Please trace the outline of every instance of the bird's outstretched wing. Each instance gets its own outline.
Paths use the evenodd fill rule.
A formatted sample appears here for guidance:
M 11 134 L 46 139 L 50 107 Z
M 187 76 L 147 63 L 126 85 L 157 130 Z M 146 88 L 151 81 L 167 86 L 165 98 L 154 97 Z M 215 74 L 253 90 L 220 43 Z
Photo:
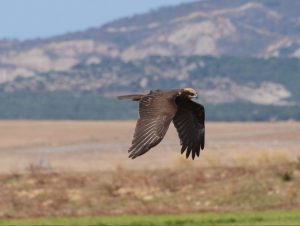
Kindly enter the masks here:
M 170 98 L 167 98 L 162 94 L 156 92 L 152 92 L 142 98 L 139 103 L 139 113 L 140 117 L 137 122 L 133 139 L 132 144 L 128 152 L 130 152 L 129 157 L 133 159 L 145 153 L 160 142 L 164 137 L 173 118 L 176 112 L 176 105 L 173 98 L 173 102 Z
M 176 128 L 182 145 L 181 152 L 182 154 L 186 149 L 186 159 L 192 153 L 193 160 L 197 154 L 198 157 L 200 153 L 200 149 L 204 149 L 205 139 L 205 111 L 203 106 L 186 98 L 177 97 L 175 101 L 177 105 L 177 111 L 175 116 L 173 122 Z

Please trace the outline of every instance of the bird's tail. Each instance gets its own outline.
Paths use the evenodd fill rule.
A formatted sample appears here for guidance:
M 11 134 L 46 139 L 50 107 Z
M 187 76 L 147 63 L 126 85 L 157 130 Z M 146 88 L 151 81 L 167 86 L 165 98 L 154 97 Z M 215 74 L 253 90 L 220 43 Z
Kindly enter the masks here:
M 119 96 L 117 98 L 120 100 L 129 99 L 134 101 L 138 101 L 145 95 L 139 94 L 135 94 L 131 95 L 127 95 Z

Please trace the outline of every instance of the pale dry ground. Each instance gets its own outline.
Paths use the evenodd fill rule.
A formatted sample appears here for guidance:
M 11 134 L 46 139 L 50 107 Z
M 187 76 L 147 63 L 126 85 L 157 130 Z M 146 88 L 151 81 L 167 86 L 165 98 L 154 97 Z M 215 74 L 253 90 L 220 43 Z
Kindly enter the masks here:
M 252 123 L 206 123 L 206 146 L 199 159 L 187 161 L 180 155 L 179 138 L 172 124 L 163 142 L 144 155 L 134 160 L 128 159 L 127 149 L 130 145 L 135 125 L 134 121 L 0 121 L 0 172 L 2 173 L 27 170 L 30 165 L 39 165 L 56 169 L 85 171 L 90 170 L 108 170 L 120 167 L 129 168 L 162 168 L 184 166 L 188 165 L 199 166 L 242 165 L 248 164 L 257 165 L 270 163 L 280 163 L 295 159 L 300 155 L 300 122 Z

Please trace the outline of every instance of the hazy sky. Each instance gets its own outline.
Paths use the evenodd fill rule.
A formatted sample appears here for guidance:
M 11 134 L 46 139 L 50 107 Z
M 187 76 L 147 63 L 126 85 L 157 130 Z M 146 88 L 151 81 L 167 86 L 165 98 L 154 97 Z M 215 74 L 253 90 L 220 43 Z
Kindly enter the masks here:
M 0 39 L 5 38 L 17 38 L 22 40 L 40 37 L 45 37 L 64 33 L 70 31 L 76 31 L 95 26 L 99 26 L 112 20 L 125 16 L 130 16 L 134 14 L 146 12 L 150 10 L 155 9 L 161 6 L 174 5 L 185 2 L 192 1 L 190 0 L 0 0 Z

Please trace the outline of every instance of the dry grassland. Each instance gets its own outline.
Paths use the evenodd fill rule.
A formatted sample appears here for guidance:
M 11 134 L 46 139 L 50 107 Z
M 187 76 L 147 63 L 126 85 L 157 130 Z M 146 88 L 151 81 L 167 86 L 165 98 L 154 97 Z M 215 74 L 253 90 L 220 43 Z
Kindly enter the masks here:
M 206 132 L 206 147 L 197 160 L 186 160 L 180 153 L 179 141 L 173 125 L 163 142 L 145 155 L 134 160 L 128 159 L 127 149 L 130 145 L 135 123 L 130 121 L 126 122 L 72 121 L 2 121 L 0 133 L 0 218 L 67 216 L 142 214 L 183 213 L 214 211 L 277 210 L 300 209 L 300 123 L 292 122 L 268 123 L 207 123 Z
M 29 169 L 27 173 L 13 173 L 0 176 L 0 218 L 28 218 L 39 217 L 72 216 L 119 215 L 137 215 L 183 213 L 223 212 L 281 210 L 300 210 L 300 162 L 279 165 L 263 166 L 259 168 L 237 167 L 215 167 L 199 168 L 193 167 L 151 170 L 132 170 L 120 168 L 113 171 L 83 172 L 68 172 L 43 170 L 33 167 Z

